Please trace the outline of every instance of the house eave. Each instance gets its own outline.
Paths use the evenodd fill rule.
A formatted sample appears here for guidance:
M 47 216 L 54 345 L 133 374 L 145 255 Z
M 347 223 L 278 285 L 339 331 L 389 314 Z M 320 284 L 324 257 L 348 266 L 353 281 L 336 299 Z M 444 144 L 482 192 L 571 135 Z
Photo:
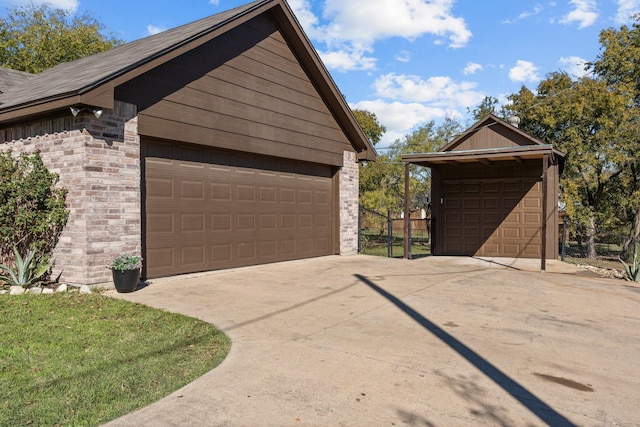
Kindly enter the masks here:
M 431 167 L 445 164 L 458 165 L 476 163 L 481 163 L 489 166 L 493 162 L 514 160 L 515 161 L 520 161 L 543 158 L 545 154 L 550 155 L 554 155 L 560 158 L 564 158 L 565 154 L 557 150 L 550 144 L 541 144 L 530 146 L 512 147 L 485 149 L 464 150 L 454 151 L 409 154 L 402 155 L 402 161 L 405 163 Z

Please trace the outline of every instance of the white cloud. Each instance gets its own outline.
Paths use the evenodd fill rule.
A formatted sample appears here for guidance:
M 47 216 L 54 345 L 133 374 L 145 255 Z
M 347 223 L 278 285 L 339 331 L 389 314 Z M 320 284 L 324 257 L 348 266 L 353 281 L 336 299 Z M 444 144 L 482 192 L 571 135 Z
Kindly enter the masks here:
M 310 2 L 307 0 L 289 0 L 289 5 L 292 9 L 297 19 L 300 23 L 309 36 L 313 38 L 314 36 L 312 33 L 314 28 L 318 25 L 318 19 L 311 10 Z
M 533 9 L 533 10 L 523 12 L 519 14 L 517 18 L 513 19 L 506 19 L 502 21 L 502 23 L 507 24 L 512 24 L 520 20 L 521 20 L 537 15 L 543 11 L 545 9 L 540 5 L 536 5 Z
M 167 28 L 158 26 L 155 26 L 150 24 L 148 25 L 147 26 L 147 30 L 149 35 L 154 35 L 162 32 L 167 30 Z
M 463 72 L 466 75 L 472 75 L 479 71 L 483 70 L 483 66 L 482 65 L 477 63 L 469 62 L 464 69 Z
M 477 84 L 473 82 L 458 82 L 448 77 L 443 76 L 426 78 L 414 75 L 405 75 L 390 73 L 378 77 L 373 84 L 378 100 L 360 101 L 350 106 L 354 108 L 364 109 L 375 113 L 379 120 L 387 129 L 381 141 L 380 146 L 385 147 L 409 133 L 418 126 L 432 120 L 438 121 L 448 117 L 461 119 L 467 108 L 476 107 L 486 95 L 475 90 Z
M 578 22 L 580 28 L 584 28 L 594 24 L 598 16 L 595 0 L 570 0 L 570 4 L 574 5 L 575 9 L 561 19 L 560 23 L 565 24 L 570 24 L 574 22 Z
M 343 71 L 354 69 L 369 69 L 375 61 L 369 56 L 360 53 L 373 53 L 373 47 L 377 41 L 398 37 L 413 40 L 427 34 L 436 36 L 436 42 L 448 41 L 449 47 L 456 48 L 465 46 L 472 35 L 464 19 L 453 14 L 454 0 L 322 0 L 322 21 L 314 14 L 309 0 L 291 0 L 290 5 L 309 37 L 326 45 L 324 57 L 334 56 L 342 59 L 337 61 Z M 359 58 L 366 62 L 361 64 L 353 61 Z
M 218 6 L 219 4 L 219 0 L 209 0 L 209 3 L 215 6 Z
M 435 107 L 453 109 L 475 105 L 484 98 L 484 94 L 473 89 L 478 85 L 474 82 L 456 82 L 449 77 L 439 76 L 423 79 L 419 76 L 411 75 L 401 75 L 393 73 L 379 76 L 373 84 L 377 95 L 385 98 L 410 102 L 429 103 Z
M 377 147 L 382 148 L 386 147 L 410 133 L 414 128 L 431 120 L 441 120 L 447 117 L 462 118 L 461 114 L 453 110 L 448 110 L 444 108 L 431 107 L 420 103 L 387 102 L 383 100 L 374 100 L 372 101 L 362 101 L 351 105 L 352 108 L 363 109 L 375 113 L 380 123 L 386 127 L 387 131 L 383 136 Z
M 10 0 L 6 2 L 14 5 L 28 5 L 32 4 L 37 6 L 44 4 L 48 4 L 54 8 L 62 9 L 69 12 L 74 13 L 76 12 L 79 3 L 78 0 Z
M 324 4 L 323 17 L 331 22 L 325 28 L 327 41 L 361 41 L 371 43 L 375 41 L 392 37 L 401 37 L 411 40 L 426 34 L 430 34 L 440 37 L 448 37 L 451 47 L 463 47 L 472 36 L 463 18 L 453 16 L 451 12 L 454 0 L 439 0 L 435 1 L 419 0 L 325 0 Z
M 402 50 L 402 51 L 397 54 L 396 53 L 395 59 L 400 62 L 406 63 L 410 61 L 411 59 L 411 52 L 404 50 Z
M 562 69 L 567 72 L 570 76 L 579 78 L 585 76 L 587 73 L 584 68 L 587 61 L 581 57 L 573 56 L 568 57 L 561 57 L 558 62 L 561 68 Z
M 376 58 L 365 55 L 372 50 L 370 49 L 359 49 L 352 47 L 354 48 L 337 51 L 323 52 L 319 52 L 323 62 L 330 69 L 342 72 L 356 70 L 371 70 L 376 68 Z
M 512 81 L 517 82 L 537 82 L 541 80 L 540 76 L 538 74 L 539 69 L 531 62 L 522 60 L 518 60 L 515 66 L 509 70 L 509 77 Z
M 640 0 L 617 0 L 618 8 L 617 13 L 615 18 L 617 23 L 622 24 L 627 24 L 632 21 L 631 17 L 635 14 L 640 13 Z

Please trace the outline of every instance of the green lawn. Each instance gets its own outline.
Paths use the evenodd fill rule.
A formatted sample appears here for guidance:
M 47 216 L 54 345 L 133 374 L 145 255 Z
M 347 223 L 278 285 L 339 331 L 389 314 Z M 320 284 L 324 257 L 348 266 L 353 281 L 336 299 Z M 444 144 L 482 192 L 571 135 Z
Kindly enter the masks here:
M 66 293 L 50 295 L 0 296 L 0 312 L 2 324 L 0 331 L 0 426 L 98 425 L 156 401 L 190 382 L 221 363 L 228 353 L 231 343 L 224 334 L 205 322 L 136 304 L 95 294 Z
M 388 257 L 388 249 L 386 244 L 375 243 L 377 244 L 367 243 L 369 244 L 363 244 L 361 248 L 361 254 Z M 418 244 L 414 243 L 411 249 L 413 259 L 414 258 L 418 258 L 430 255 L 430 246 L 427 244 Z M 392 256 L 396 258 L 402 258 L 404 255 L 404 247 L 402 242 L 398 243 L 394 242 L 392 249 Z

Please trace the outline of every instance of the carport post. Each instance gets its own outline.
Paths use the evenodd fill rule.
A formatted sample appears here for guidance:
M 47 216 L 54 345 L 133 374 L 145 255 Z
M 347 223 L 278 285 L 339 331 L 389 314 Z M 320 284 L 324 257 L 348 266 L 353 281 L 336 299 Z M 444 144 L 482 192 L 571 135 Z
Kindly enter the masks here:
M 547 234 L 547 223 L 548 183 L 548 169 L 549 157 L 548 153 L 543 155 L 542 176 L 542 211 L 541 240 L 541 272 L 546 272 L 546 256 Z
M 410 208 L 410 202 L 409 204 L 410 196 L 410 163 L 406 162 L 405 165 L 405 172 L 404 211 L 404 253 L 403 257 L 406 259 L 410 259 L 409 250 L 409 241 Z

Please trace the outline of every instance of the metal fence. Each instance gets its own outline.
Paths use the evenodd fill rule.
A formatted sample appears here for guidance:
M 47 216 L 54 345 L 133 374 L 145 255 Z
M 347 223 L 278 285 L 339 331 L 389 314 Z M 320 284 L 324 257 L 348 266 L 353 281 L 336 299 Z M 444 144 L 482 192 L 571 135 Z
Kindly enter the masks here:
M 360 206 L 359 213 L 358 253 L 390 257 L 404 257 L 404 219 L 392 216 L 390 211 L 383 213 Z M 416 258 L 431 255 L 431 218 L 411 218 L 409 233 L 409 258 Z
M 559 227 L 560 237 L 560 247 L 561 259 L 564 261 L 577 262 L 604 268 L 610 268 L 620 270 L 622 269 L 621 259 L 628 261 L 633 258 L 636 245 L 640 245 L 640 241 L 633 239 L 629 239 L 629 235 L 598 229 L 592 229 L 579 225 L 573 224 L 565 218 Z M 589 239 L 593 234 L 595 254 L 589 254 Z

